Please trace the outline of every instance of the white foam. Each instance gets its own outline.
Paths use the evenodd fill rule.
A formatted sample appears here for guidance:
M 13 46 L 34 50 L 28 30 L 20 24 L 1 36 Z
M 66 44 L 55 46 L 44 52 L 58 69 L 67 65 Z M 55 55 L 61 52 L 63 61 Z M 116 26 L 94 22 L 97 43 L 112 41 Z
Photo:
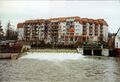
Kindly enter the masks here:
M 19 59 L 33 59 L 46 60 L 51 60 L 55 59 L 59 60 L 70 59 L 79 59 L 85 57 L 79 53 L 45 53 L 31 52 L 27 52 L 25 56 L 24 56 Z

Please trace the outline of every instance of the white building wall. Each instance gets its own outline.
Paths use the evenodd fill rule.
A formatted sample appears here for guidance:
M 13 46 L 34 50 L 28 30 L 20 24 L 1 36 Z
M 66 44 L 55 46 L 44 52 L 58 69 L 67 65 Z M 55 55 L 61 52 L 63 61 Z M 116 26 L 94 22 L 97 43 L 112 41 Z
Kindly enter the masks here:
M 75 34 L 76 35 L 82 35 L 82 25 L 78 22 L 74 22 Z
M 100 25 L 98 25 L 98 37 L 100 37 Z
M 23 40 L 24 38 L 24 28 L 17 28 L 18 32 L 18 40 Z
M 84 34 L 83 33 L 83 26 L 84 25 L 80 24 L 80 35 Z
M 30 40 L 32 40 L 32 29 L 33 29 L 35 28 L 31 25 L 28 25 L 30 34 Z
M 66 27 L 67 27 L 65 22 L 63 22 L 62 21 L 61 26 L 62 33 L 66 33 L 67 31 L 66 32 Z
M 50 32 L 48 30 L 47 39 L 47 43 L 51 43 L 52 39 L 51 38 Z
M 93 34 L 92 36 L 94 37 L 95 35 L 95 31 L 94 24 L 92 24 Z
M 90 24 L 88 22 L 87 24 L 87 36 L 89 36 L 89 28 Z
M 95 24 L 93 24 L 93 38 L 94 36 L 93 41 L 98 41 L 98 36 L 95 36 Z
M 115 48 L 120 48 L 120 31 L 119 31 L 115 38 Z
M 103 26 L 103 35 L 104 39 L 103 39 L 106 43 L 108 40 L 108 26 L 104 25 Z

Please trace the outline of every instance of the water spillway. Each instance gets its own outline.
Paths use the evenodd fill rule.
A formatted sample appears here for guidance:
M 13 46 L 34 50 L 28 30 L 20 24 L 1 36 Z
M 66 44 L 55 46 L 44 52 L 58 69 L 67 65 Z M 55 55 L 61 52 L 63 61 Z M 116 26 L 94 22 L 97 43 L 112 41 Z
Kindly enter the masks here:
M 43 53 L 35 52 L 27 52 L 26 55 L 23 56 L 19 59 L 33 59 L 46 60 L 51 60 L 56 59 L 60 60 L 69 59 L 79 59 L 85 57 L 79 53 L 50 53 L 46 52 L 48 53 L 42 52 Z

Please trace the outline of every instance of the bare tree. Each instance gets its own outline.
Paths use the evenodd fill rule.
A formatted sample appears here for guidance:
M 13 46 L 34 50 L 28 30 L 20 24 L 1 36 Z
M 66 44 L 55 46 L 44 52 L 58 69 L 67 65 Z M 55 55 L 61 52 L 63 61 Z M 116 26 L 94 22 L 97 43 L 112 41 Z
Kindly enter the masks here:
M 18 32 L 13 29 L 14 26 L 9 23 L 11 22 L 8 22 L 6 29 L 6 39 L 9 40 L 17 40 L 17 36 L 18 34 L 16 33 Z

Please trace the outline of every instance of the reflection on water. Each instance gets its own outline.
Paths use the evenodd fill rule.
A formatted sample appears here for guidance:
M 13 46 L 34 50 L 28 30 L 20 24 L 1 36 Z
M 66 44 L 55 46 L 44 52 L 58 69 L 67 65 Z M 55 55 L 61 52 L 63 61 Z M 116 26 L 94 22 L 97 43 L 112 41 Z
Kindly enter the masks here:
M 36 53 L 38 52 L 31 53 L 27 52 L 27 55 L 24 56 L 19 59 L 33 59 L 46 60 L 51 60 L 56 59 L 60 60 L 71 59 L 79 59 L 85 57 L 79 53 Z

